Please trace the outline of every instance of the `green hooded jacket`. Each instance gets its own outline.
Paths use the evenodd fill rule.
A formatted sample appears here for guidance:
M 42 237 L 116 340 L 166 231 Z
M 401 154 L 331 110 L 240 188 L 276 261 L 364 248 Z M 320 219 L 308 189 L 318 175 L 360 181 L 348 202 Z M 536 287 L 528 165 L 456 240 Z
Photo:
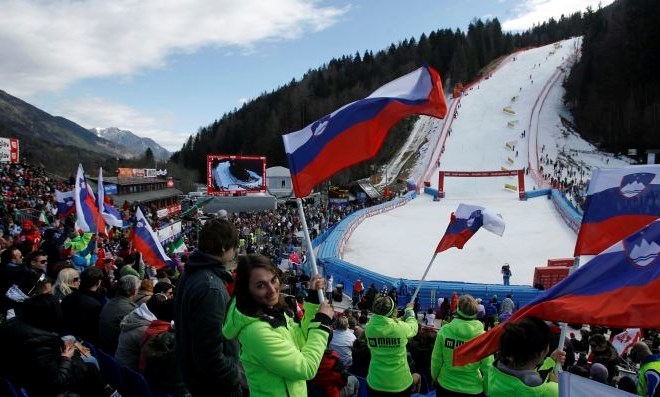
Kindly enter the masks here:
M 246 315 L 237 310 L 235 298 L 231 300 L 222 331 L 227 340 L 237 338 L 241 345 L 240 360 L 244 369 L 251 397 L 274 396 L 307 397 L 306 381 L 315 377 L 328 342 L 330 327 L 314 318 L 320 305 L 305 302 L 304 307 L 305 313 L 300 325 L 295 323 L 293 319 L 284 313 L 285 324 L 274 324 L 264 319 Z M 323 315 L 329 322 L 329 318 Z
M 478 362 L 458 367 L 452 366 L 454 349 L 466 342 L 484 333 L 483 325 L 479 320 L 456 317 L 452 321 L 441 328 L 437 335 L 431 359 L 431 378 L 436 381 L 444 388 L 451 391 L 469 394 L 479 394 L 487 390 L 487 374 L 493 362 L 493 356 L 488 356 Z
M 520 379 L 515 376 L 508 374 L 497 368 L 496 364 L 490 366 L 489 372 L 487 377 L 488 383 L 488 397 L 495 397 L 558 397 L 559 394 L 558 383 L 547 380 L 538 386 L 528 386 Z M 554 367 L 554 360 L 547 358 L 541 367 L 545 367 L 551 362 Z
M 375 390 L 387 392 L 402 392 L 412 385 L 413 380 L 408 363 L 406 346 L 409 339 L 417 334 L 419 325 L 411 308 L 407 308 L 403 321 L 380 315 L 373 314 L 364 329 L 367 342 L 371 355 L 367 378 L 368 385 Z

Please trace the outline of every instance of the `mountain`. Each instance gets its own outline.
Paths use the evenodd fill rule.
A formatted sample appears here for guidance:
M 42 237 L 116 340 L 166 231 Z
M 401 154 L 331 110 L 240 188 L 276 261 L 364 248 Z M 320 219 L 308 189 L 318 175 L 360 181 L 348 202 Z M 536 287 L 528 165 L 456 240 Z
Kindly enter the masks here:
M 171 155 L 171 153 L 150 138 L 143 138 L 138 136 L 127 130 L 122 130 L 115 127 L 111 127 L 107 128 L 92 128 L 90 131 L 107 140 L 123 146 L 127 148 L 131 154 L 139 157 L 144 155 L 147 148 L 151 149 L 156 160 L 163 161 L 168 160 Z
M 133 154 L 128 154 L 125 147 L 100 137 L 81 126 L 67 119 L 49 114 L 22 100 L 0 90 L 0 137 L 20 139 L 20 157 L 29 159 L 31 163 L 42 164 L 48 169 L 55 173 L 65 176 L 72 175 L 75 171 L 78 163 L 82 163 L 87 170 L 99 166 L 110 167 L 117 167 L 119 160 L 126 160 L 134 158 Z

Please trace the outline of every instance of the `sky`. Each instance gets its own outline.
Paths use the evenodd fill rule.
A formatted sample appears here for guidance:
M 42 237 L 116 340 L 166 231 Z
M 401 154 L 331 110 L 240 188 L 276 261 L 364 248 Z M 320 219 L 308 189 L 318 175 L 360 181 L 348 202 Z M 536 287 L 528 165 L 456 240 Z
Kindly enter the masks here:
M 565 224 L 550 200 L 543 197 L 520 201 L 516 192 L 505 189 L 504 184 L 517 184 L 515 177 L 504 176 L 492 178 L 445 178 L 444 189 L 447 197 L 435 203 L 430 195 L 422 194 L 407 204 L 364 220 L 350 236 L 344 250 L 344 260 L 390 277 L 417 280 L 421 278 L 449 222 L 450 214 L 462 203 L 481 206 L 502 215 L 507 228 L 501 237 L 481 228 L 462 250 L 452 248 L 439 253 L 427 276 L 427 280 L 502 284 L 501 266 L 508 262 L 512 271 L 511 284 L 532 286 L 534 267 L 546 265 L 548 259 L 573 257 L 577 234 Z M 580 180 L 587 182 L 594 167 L 620 167 L 628 165 L 627 161 L 599 151 L 592 145 L 563 128 L 560 117 L 572 119 L 562 103 L 563 90 L 561 83 L 579 49 L 579 38 L 562 42 L 558 47 L 551 45 L 510 55 L 490 77 L 477 83 L 457 102 L 448 102 L 448 108 L 459 111 L 455 120 L 451 115 L 443 120 L 422 116 L 413 129 L 411 141 L 425 142 L 410 178 L 428 180 L 435 189 L 438 185 L 438 171 L 476 171 L 524 168 L 529 163 L 534 164 L 546 155 L 554 161 L 558 158 L 581 165 L 584 175 Z M 528 174 L 525 178 L 525 191 L 547 187 Z M 445 149 L 438 168 L 436 146 L 442 147 L 443 138 Z M 399 156 L 394 156 L 390 169 L 398 168 Z M 586 263 L 591 257 L 581 257 L 581 264 Z M 506 106 L 516 114 L 503 112 Z
M 138 2 L 131 0 L 0 0 L 0 53 L 4 54 L 0 67 L 0 89 L 53 115 L 65 117 L 87 128 L 117 127 L 154 140 L 169 150 L 178 150 L 189 136 L 251 99 L 272 91 L 335 58 L 369 50 L 376 52 L 398 42 L 443 28 L 466 30 L 471 20 L 498 18 L 506 31 L 523 30 L 554 17 L 610 4 L 613 0 L 338 0 L 334 1 L 288 0 L 143 0 Z

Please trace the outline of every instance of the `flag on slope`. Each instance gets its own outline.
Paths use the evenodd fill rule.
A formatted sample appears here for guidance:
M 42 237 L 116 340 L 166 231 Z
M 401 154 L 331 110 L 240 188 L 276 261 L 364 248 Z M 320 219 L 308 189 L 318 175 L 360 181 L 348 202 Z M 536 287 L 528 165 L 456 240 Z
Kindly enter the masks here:
M 627 353 L 634 343 L 642 339 L 641 329 L 637 328 L 628 328 L 622 332 L 611 337 L 611 343 L 616 349 L 619 355 L 622 356 Z
M 450 221 L 445 233 L 439 243 L 435 251 L 437 253 L 441 252 L 449 248 L 454 247 L 462 249 L 464 245 L 482 226 L 486 229 L 500 236 L 504 234 L 505 224 L 500 214 L 493 213 L 483 207 L 479 206 L 464 204 L 459 204 L 457 210 L 451 214 Z
M 621 168 L 603 169 L 597 169 L 593 172 L 587 193 L 584 213 L 575 248 L 574 255 L 596 255 L 611 245 L 652 222 L 660 216 L 660 165 L 641 165 Z
M 100 213 L 93 194 L 89 188 L 84 175 L 82 164 L 79 164 L 76 177 L 74 196 L 76 211 L 76 223 L 79 229 L 85 232 L 101 232 L 105 233 L 106 225 L 105 221 Z
M 182 237 L 177 240 L 169 244 L 169 249 L 172 254 L 181 253 L 186 253 L 188 252 L 188 248 L 185 243 Z
M 447 108 L 440 76 L 433 68 L 426 66 L 417 69 L 382 86 L 366 98 L 348 104 L 298 131 L 283 135 L 283 139 L 291 174 L 294 190 L 297 197 L 305 197 L 310 193 L 315 185 L 339 171 L 376 155 L 382 144 L 390 128 L 401 119 L 412 114 L 421 114 L 441 118 L 447 114 Z
M 660 318 L 657 314 L 657 292 L 660 288 L 660 219 L 620 241 L 592 259 L 556 285 L 539 295 L 531 302 L 514 313 L 508 320 L 476 338 L 460 346 L 454 353 L 454 365 L 464 365 L 478 360 L 497 351 L 499 347 L 499 339 L 505 324 L 529 316 L 534 316 L 545 320 L 577 324 L 588 324 L 618 328 L 638 327 L 643 328 L 660 328 Z
M 136 223 L 132 235 L 132 244 L 135 249 L 142 254 L 144 260 L 147 265 L 160 269 L 166 266 L 174 266 L 175 264 L 173 260 L 167 256 L 162 245 L 143 214 L 141 209 L 138 206 L 136 213 Z
M 56 197 L 57 203 L 57 213 L 58 217 L 64 218 L 75 213 L 76 209 L 74 195 L 74 190 L 70 191 L 62 192 L 58 190 L 55 190 Z
M 99 168 L 99 173 L 97 191 L 97 204 L 100 212 L 102 216 L 108 225 L 116 227 L 123 227 L 123 219 L 119 213 L 112 205 L 105 202 L 105 194 L 103 180 L 103 175 L 102 168 Z
M 633 397 L 637 394 L 632 394 L 614 387 L 577 375 L 564 371 L 559 374 L 559 397 L 591 397 L 595 396 L 602 397 Z

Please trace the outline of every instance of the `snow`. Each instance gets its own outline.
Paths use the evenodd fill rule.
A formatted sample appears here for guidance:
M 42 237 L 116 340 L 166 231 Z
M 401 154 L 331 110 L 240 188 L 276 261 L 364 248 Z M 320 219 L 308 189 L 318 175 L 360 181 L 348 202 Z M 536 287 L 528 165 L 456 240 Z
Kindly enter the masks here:
M 472 85 L 458 102 L 448 103 L 449 113 L 444 121 L 421 116 L 404 146 L 387 167 L 390 181 L 413 151 L 418 150 L 419 157 L 409 179 L 429 181 L 435 189 L 438 184 L 438 171 L 476 171 L 525 168 L 530 164 L 533 171 L 537 163 L 544 167 L 544 173 L 554 173 L 549 160 L 561 162 L 565 166 L 556 174 L 560 178 L 570 177 L 587 184 L 593 169 L 597 167 L 621 167 L 630 162 L 599 151 L 592 145 L 580 138 L 562 123 L 560 117 L 572 121 L 562 102 L 563 90 L 561 84 L 579 53 L 581 38 L 575 38 L 550 45 L 516 53 L 506 57 L 490 76 Z M 448 223 L 450 215 L 461 203 L 479 205 L 503 216 L 507 227 L 502 238 L 481 229 L 461 250 L 452 248 L 439 254 L 428 274 L 427 280 L 460 281 L 497 284 L 502 282 L 500 270 L 503 263 L 510 263 L 512 272 L 511 284 L 532 285 L 534 267 L 546 265 L 548 259 L 573 257 L 576 235 L 561 218 L 550 200 L 542 197 L 519 201 L 517 192 L 503 188 L 505 184 L 517 185 L 517 177 L 495 177 L 491 178 L 445 178 L 444 187 L 447 197 L 435 203 L 430 195 L 422 194 L 406 205 L 363 221 L 352 234 L 346 245 L 342 259 L 381 274 L 398 278 L 417 279 L 421 278 Z M 525 190 L 548 188 L 540 177 L 532 172 L 525 177 Z M 438 169 L 436 161 L 444 138 L 445 146 Z M 455 108 L 458 117 L 452 117 Z

